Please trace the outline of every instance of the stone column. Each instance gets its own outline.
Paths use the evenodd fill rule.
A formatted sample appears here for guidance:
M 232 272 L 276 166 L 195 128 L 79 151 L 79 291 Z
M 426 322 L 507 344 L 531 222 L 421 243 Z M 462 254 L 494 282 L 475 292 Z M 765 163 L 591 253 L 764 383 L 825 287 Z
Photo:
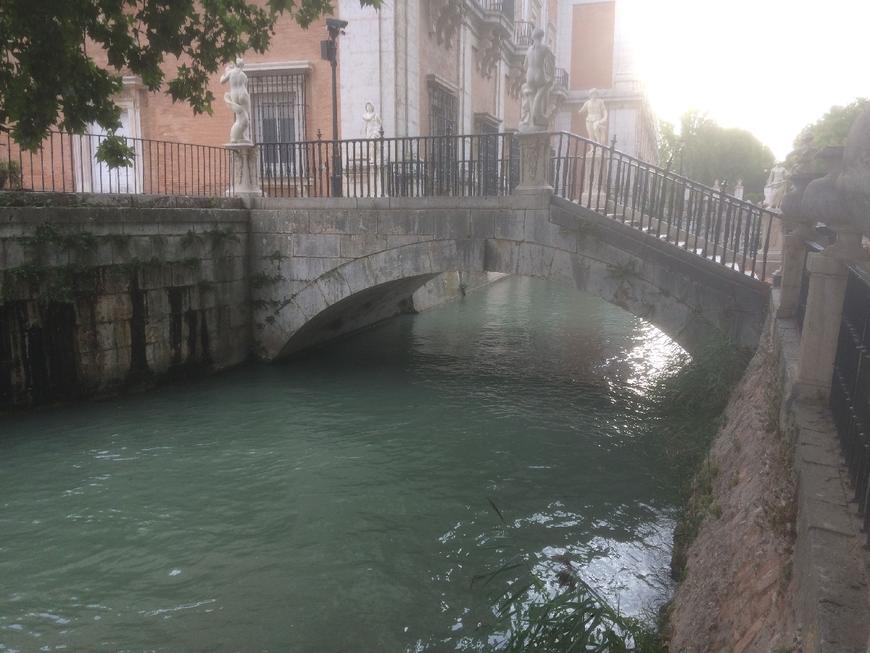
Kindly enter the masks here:
M 263 196 L 259 180 L 259 160 L 257 146 L 252 143 L 229 143 L 224 146 L 232 152 L 232 168 L 233 188 L 227 193 L 235 197 L 248 198 Z
M 550 145 L 550 134 L 530 132 L 518 134 L 520 153 L 520 182 L 515 191 L 519 193 L 535 193 L 543 191 L 553 192 L 553 188 L 549 183 Z
M 785 233 L 782 246 L 782 270 L 780 303 L 777 313 L 777 318 L 791 318 L 795 317 L 800 298 L 800 294 L 806 251 L 806 242 L 812 235 L 812 227 L 808 224 L 788 224 L 783 226 Z
M 837 243 L 827 248 L 822 252 L 809 254 L 807 266 L 810 275 L 809 290 L 801 337 L 797 379 L 798 390 L 802 398 L 827 402 L 830 397 L 834 363 L 837 350 L 847 281 L 849 274 L 848 264 L 865 259 L 866 253 L 861 246 L 861 233 L 841 231 L 838 235 Z

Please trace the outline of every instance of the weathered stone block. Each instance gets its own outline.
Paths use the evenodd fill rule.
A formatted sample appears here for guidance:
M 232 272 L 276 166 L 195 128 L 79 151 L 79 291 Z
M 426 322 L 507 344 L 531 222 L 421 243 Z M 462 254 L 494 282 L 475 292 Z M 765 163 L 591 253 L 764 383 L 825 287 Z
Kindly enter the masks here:
M 495 238 L 500 239 L 519 241 L 523 240 L 525 236 L 525 211 L 501 210 L 494 219 L 493 232 Z
M 355 235 L 349 235 L 341 237 L 340 251 L 343 258 L 356 258 L 374 253 L 387 248 L 387 236 L 370 233 Z
M 490 271 L 516 275 L 518 266 L 518 253 L 519 243 L 515 241 L 505 240 L 487 240 L 485 248 L 485 270 Z
M 320 277 L 317 282 L 324 297 L 328 305 L 334 304 L 349 296 L 351 292 L 349 285 L 341 273 L 341 267 Z
M 255 234 L 260 233 L 274 234 L 305 233 L 309 232 L 309 211 L 299 209 L 286 209 L 284 210 L 259 210 L 251 211 L 251 232 Z
M 378 233 L 385 235 L 421 235 L 434 233 L 432 212 L 426 211 L 402 210 L 391 210 L 380 214 L 378 226 Z
M 341 253 L 340 248 L 340 236 L 331 234 L 310 235 L 306 234 L 300 234 L 294 242 L 294 256 L 321 258 L 333 258 L 340 257 Z
M 328 210 L 318 211 L 313 210 L 309 212 L 310 228 L 310 233 L 351 234 L 373 233 L 377 231 L 379 211 L 355 209 L 353 210 L 329 211 Z
M 283 262 L 281 267 L 283 276 L 288 280 L 294 280 L 307 282 L 315 279 L 345 262 L 347 259 L 339 258 L 317 258 L 295 257 Z
M 126 294 L 116 294 L 112 295 L 103 295 L 98 297 L 95 303 L 95 316 L 96 322 L 115 322 L 128 320 L 132 318 L 132 302 L 130 296 Z
M 469 211 L 464 209 L 448 209 L 431 212 L 434 222 L 434 232 L 436 239 L 445 239 L 449 238 L 462 239 L 469 238 L 471 234 L 471 229 Z

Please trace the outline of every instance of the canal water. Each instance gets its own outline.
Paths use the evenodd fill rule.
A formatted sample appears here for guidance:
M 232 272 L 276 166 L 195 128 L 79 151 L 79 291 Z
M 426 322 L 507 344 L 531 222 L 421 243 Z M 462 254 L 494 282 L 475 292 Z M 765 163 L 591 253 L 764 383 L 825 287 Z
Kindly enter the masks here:
M 554 569 L 553 557 L 569 556 L 582 576 L 630 614 L 645 614 L 667 598 L 670 539 L 674 523 L 675 481 L 645 426 L 644 392 L 678 350 L 660 331 L 595 298 L 535 280 L 511 278 L 442 308 L 393 320 L 282 365 L 249 367 L 193 383 L 169 386 L 146 394 L 0 418 L 0 651 L 236 651 L 385 653 L 409 651 L 486 651 L 499 638 L 487 627 L 502 581 L 472 584 L 473 578 L 523 553 L 544 577 Z

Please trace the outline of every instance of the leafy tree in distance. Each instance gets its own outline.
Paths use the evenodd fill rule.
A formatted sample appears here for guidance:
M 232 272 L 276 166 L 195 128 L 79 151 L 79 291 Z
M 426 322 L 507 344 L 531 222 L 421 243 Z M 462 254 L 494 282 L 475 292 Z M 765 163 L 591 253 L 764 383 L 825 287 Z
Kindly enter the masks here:
M 120 125 L 120 113 L 112 98 L 122 89 L 122 74 L 138 75 L 147 89 L 154 92 L 164 88 L 173 101 L 188 102 L 195 113 L 211 113 L 214 96 L 208 88 L 209 79 L 222 65 L 249 50 L 261 53 L 268 48 L 277 18 L 287 13 L 303 28 L 334 9 L 328 0 L 145 0 L 0 0 L 0 131 L 8 131 L 22 147 L 35 151 L 53 126 L 75 133 L 83 133 L 89 124 L 97 123 L 111 133 L 101 146 L 97 156 L 111 165 L 127 164 L 133 152 L 122 140 L 111 135 Z M 178 60 L 177 75 L 167 81 L 162 65 L 168 60 Z M 100 68 L 90 55 L 98 49 L 106 53 L 109 68 Z M 361 5 L 379 7 L 382 0 L 360 0 Z
M 797 163 L 801 150 L 809 148 L 811 152 L 830 146 L 842 146 L 852 125 L 862 111 L 870 104 L 870 100 L 863 98 L 859 98 L 845 106 L 834 106 L 819 120 L 804 127 L 795 140 L 795 150 L 790 153 L 786 160 L 787 167 L 792 168 Z
M 746 199 L 757 201 L 761 199 L 769 171 L 776 161 L 771 150 L 750 133 L 744 130 L 722 127 L 702 113 L 690 110 L 682 116 L 679 133 L 672 124 L 664 122 L 660 125 L 659 156 L 663 166 L 669 164 L 672 170 L 700 183 L 711 185 L 717 180 L 727 180 L 732 190 L 738 179 L 743 179 Z

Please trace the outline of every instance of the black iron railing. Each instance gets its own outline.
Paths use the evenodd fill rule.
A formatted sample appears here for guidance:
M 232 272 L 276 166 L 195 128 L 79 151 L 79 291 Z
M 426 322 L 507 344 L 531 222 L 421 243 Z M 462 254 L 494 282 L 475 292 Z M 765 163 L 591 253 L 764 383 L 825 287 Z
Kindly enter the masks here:
M 532 41 L 532 37 L 535 27 L 533 23 L 521 20 L 514 23 L 514 41 L 516 45 L 522 48 L 531 46 Z
M 475 2 L 483 11 L 490 12 L 495 12 L 502 13 L 512 21 L 515 13 L 515 4 L 514 0 L 475 0 Z
M 562 68 L 555 68 L 555 81 L 556 85 L 567 89 L 569 86 L 569 76 L 568 71 Z
M 37 151 L 33 152 L 22 149 L 7 133 L 0 137 L 0 190 L 22 190 L 44 192 L 77 192 L 203 196 L 222 196 L 233 191 L 231 154 L 226 148 L 164 141 L 124 137 L 125 142 L 134 152 L 133 165 L 111 168 L 96 158 L 97 149 L 106 137 L 92 134 L 76 135 L 63 132 L 52 131 Z
M 855 490 L 855 498 L 859 511 L 864 516 L 864 529 L 868 534 L 868 545 L 870 545 L 870 454 L 870 351 L 870 278 L 863 270 L 852 268 L 848 279 L 834 369 L 831 396 L 831 408 L 849 474 Z
M 448 195 L 455 196 L 487 196 L 508 195 L 516 184 L 519 170 L 518 151 L 512 134 L 485 134 L 479 135 L 367 139 L 267 144 L 260 144 L 261 180 L 264 195 L 271 197 L 422 197 Z M 340 188 L 334 185 L 337 179 L 341 180 Z
M 767 257 L 773 222 L 778 216 L 759 207 L 618 151 L 612 146 L 605 145 L 568 133 L 552 134 L 552 181 L 556 194 L 703 257 L 748 275 L 764 280 L 768 278 Z

